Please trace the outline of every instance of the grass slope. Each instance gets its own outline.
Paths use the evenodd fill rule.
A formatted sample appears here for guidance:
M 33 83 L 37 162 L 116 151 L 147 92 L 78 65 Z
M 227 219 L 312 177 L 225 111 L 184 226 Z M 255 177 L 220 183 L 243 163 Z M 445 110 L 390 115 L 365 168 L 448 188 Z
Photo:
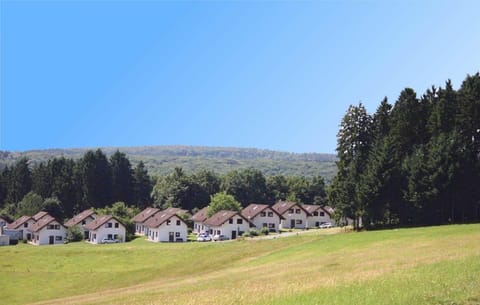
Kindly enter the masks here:
M 330 182 L 336 171 L 336 156 L 332 154 L 310 153 L 292 153 L 260 149 L 248 148 L 217 147 L 183 146 L 148 146 L 144 147 L 108 147 L 100 148 L 108 155 L 113 154 L 117 149 L 127 154 L 133 164 L 143 161 L 152 175 L 163 175 L 171 172 L 174 167 L 181 167 L 187 172 L 195 172 L 201 170 L 211 170 L 223 174 L 235 169 L 242 169 L 252 167 L 260 170 L 267 176 L 276 175 L 315 176 L 320 175 Z M 26 157 L 34 163 L 44 162 L 51 158 L 63 156 L 75 159 L 80 158 L 89 149 L 47 149 L 43 150 L 33 150 L 21 152 L 0 152 L 0 168 L 6 165 L 11 165 L 21 157 Z
M 139 239 L 127 244 L 95 246 L 83 243 L 55 246 L 34 247 L 27 245 L 0 248 L 0 300 L 6 304 L 22 304 L 36 302 L 44 304 L 417 304 L 480 304 L 480 225 L 455 225 L 449 226 L 328 235 L 336 229 L 314 231 L 296 236 L 271 240 L 249 240 L 220 243 L 155 244 Z

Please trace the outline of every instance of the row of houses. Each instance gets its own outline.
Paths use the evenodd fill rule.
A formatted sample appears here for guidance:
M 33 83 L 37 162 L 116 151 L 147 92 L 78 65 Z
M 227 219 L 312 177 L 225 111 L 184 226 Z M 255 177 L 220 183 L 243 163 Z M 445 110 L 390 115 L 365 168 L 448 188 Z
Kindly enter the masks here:
M 250 204 L 240 212 L 223 210 L 208 217 L 206 208 L 202 209 L 189 218 L 193 223 L 192 231 L 196 234 L 224 235 L 227 239 L 235 239 L 251 228 L 261 229 L 266 228 L 271 232 L 278 232 L 282 229 L 304 229 L 318 227 L 323 223 L 334 223 L 332 217 L 333 209 L 316 205 L 304 205 L 293 202 L 281 201 L 272 206 L 265 204 Z M 120 242 L 125 242 L 126 230 L 124 225 L 113 216 L 109 215 L 98 216 L 93 210 L 89 209 L 76 215 L 63 224 L 47 213 L 43 211 L 31 216 L 23 216 L 8 225 L 5 220 L 0 219 L 0 228 L 4 227 L 10 237 L 26 240 L 30 243 L 36 245 L 65 243 L 67 228 L 77 226 L 82 231 L 83 237 L 91 243 Z M 132 220 L 135 226 L 136 234 L 146 236 L 147 240 L 154 242 L 187 242 L 188 226 L 184 219 L 188 211 L 173 207 L 163 210 L 157 208 L 149 207 L 140 212 Z
M 22 216 L 13 222 L 9 223 L 2 219 L 2 236 L 8 236 L 8 240 L 25 240 L 34 245 L 59 244 L 63 244 L 66 240 L 68 227 L 77 226 L 82 230 L 85 239 L 92 243 L 100 243 L 109 240 L 116 240 L 124 243 L 126 230 L 124 225 L 114 217 L 110 215 L 97 216 L 93 210 L 85 210 L 63 224 L 43 210 L 32 216 Z
M 323 207 L 316 205 L 303 205 L 293 202 L 281 201 L 272 206 L 264 204 L 251 204 L 245 208 L 241 212 L 222 210 L 208 218 L 206 206 L 190 217 L 193 223 L 193 233 L 198 234 L 205 233 L 211 235 L 223 235 L 229 239 L 235 239 L 251 228 L 261 229 L 266 228 L 272 232 L 278 232 L 282 229 L 302 229 L 318 227 L 323 223 L 334 223 L 332 216 L 333 210 L 328 207 Z M 149 207 L 144 210 L 133 218 L 137 234 L 146 236 L 148 240 L 159 242 L 185 241 L 188 233 L 188 227 L 180 215 L 188 212 L 177 208 L 170 208 L 165 210 Z

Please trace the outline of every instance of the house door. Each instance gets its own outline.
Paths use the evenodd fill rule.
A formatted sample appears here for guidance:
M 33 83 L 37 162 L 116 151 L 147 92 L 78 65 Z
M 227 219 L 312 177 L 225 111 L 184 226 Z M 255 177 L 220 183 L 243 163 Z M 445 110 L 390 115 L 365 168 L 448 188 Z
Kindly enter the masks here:
M 169 232 L 169 242 L 174 242 L 174 232 Z
M 54 244 L 54 236 L 49 236 L 49 244 Z
M 27 239 L 29 242 L 32 238 L 30 233 L 27 233 Z
M 295 228 L 295 221 L 296 220 L 292 219 L 290 224 L 290 228 Z
M 236 239 L 237 235 L 237 231 L 232 231 L 231 233 L 231 237 L 232 239 Z

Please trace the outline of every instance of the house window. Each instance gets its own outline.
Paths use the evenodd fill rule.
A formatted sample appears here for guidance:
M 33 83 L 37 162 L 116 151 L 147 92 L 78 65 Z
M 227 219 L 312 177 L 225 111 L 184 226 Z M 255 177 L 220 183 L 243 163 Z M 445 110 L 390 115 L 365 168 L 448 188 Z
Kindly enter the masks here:
M 166 223 L 166 225 L 170 225 L 171 221 L 172 220 L 167 220 Z
M 57 223 L 54 227 L 55 230 L 60 230 L 60 225 L 58 224 Z
M 273 217 L 273 212 L 268 212 L 268 217 Z
M 118 234 L 114 234 L 114 239 L 118 239 Z
M 28 223 L 24 223 L 24 228 L 27 228 L 28 227 Z
M 231 219 L 233 218 L 229 219 L 229 224 L 233 224 L 233 219 Z
M 198 228 L 197 224 L 194 224 L 194 229 L 198 229 Z
M 178 238 L 180 237 L 180 232 L 175 232 L 175 237 Z
M 289 209 L 288 212 L 289 214 L 293 214 L 294 212 L 294 210 L 293 209 Z
M 112 234 L 108 234 L 107 238 L 109 239 L 113 239 L 113 235 Z
M 314 213 L 313 211 L 313 216 L 318 216 L 318 212 L 316 210 Z
M 111 224 L 110 222 L 106 224 L 106 228 L 112 228 L 112 222 Z
M 63 237 L 62 239 L 62 236 L 55 236 L 55 240 L 58 241 L 62 241 Z
M 211 229 L 209 230 L 210 234 L 213 234 L 213 230 Z
M 97 239 L 96 238 L 96 234 L 93 234 L 93 240 Z
M 82 225 L 85 225 L 86 223 L 86 221 L 84 219 L 82 222 Z
M 54 225 L 48 225 L 47 228 L 47 230 L 53 230 L 54 229 Z
M 273 223 L 269 223 L 268 226 L 269 229 L 275 229 L 275 224 Z
M 266 216 L 266 212 L 261 212 L 260 215 L 261 217 L 265 217 Z
M 118 228 L 119 228 L 119 223 L 118 222 L 114 224 L 116 225 L 113 227 Z
M 296 209 L 295 212 L 296 214 L 300 214 L 300 209 Z
M 155 237 L 158 237 L 158 231 L 155 232 Z
M 263 223 L 262 226 L 263 227 L 267 227 L 267 223 Z
M 243 224 L 243 219 L 239 218 L 237 220 L 237 224 Z
M 325 216 L 325 213 L 324 212 L 320 212 L 320 216 Z
M 302 224 L 302 220 L 301 219 L 297 219 L 296 222 L 296 224 Z
M 177 220 L 176 223 L 177 226 L 180 226 L 181 225 L 181 221 L 179 220 Z

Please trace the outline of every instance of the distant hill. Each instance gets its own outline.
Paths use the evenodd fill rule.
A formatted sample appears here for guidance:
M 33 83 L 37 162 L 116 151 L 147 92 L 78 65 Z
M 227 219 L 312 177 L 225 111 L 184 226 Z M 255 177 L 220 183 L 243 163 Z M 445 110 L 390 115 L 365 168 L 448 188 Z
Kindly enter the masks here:
M 188 146 L 146 146 L 144 147 L 105 147 L 100 149 L 109 156 L 117 150 L 125 153 L 134 165 L 142 160 L 146 165 L 151 175 L 163 175 L 169 173 L 175 167 L 181 167 L 187 172 L 193 172 L 204 169 L 215 171 L 220 174 L 224 174 L 232 170 L 252 167 L 260 170 L 267 176 L 280 174 L 287 175 L 310 176 L 321 175 L 329 182 L 336 172 L 336 156 L 332 154 L 310 153 L 293 153 L 251 148 L 210 147 Z M 79 158 L 88 150 L 97 148 L 81 148 L 77 149 L 56 149 L 34 150 L 19 152 L 0 151 L 0 167 L 12 164 L 21 157 L 26 157 L 34 164 L 56 157 L 62 156 L 75 159 Z

